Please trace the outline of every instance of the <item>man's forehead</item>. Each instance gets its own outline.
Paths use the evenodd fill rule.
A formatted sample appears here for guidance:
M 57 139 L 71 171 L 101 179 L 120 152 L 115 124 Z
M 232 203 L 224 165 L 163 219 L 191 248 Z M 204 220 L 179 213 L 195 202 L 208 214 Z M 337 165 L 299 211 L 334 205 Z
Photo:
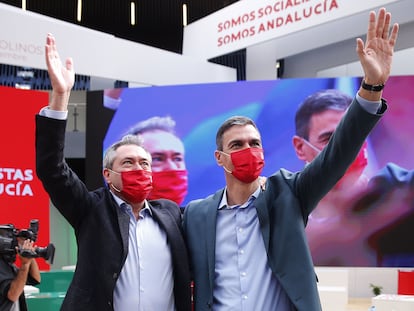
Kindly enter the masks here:
M 342 118 L 345 113 L 344 111 L 332 110 L 327 110 L 317 114 L 312 115 L 309 124 L 309 135 L 326 132 L 330 132 L 334 131 L 340 122 Z
M 137 145 L 131 144 L 130 145 L 126 145 L 120 146 L 117 150 L 117 158 L 135 158 L 137 157 L 146 159 L 150 158 L 150 157 L 147 151 L 142 147 Z
M 231 141 L 240 140 L 242 141 L 255 139 L 255 140 L 259 139 L 260 141 L 260 134 L 256 128 L 252 125 L 248 124 L 249 125 L 237 125 L 233 126 L 226 131 L 223 135 L 223 142 L 227 142 Z
M 169 151 L 174 151 L 184 153 L 184 145 L 180 138 L 178 138 L 175 134 L 163 131 L 155 131 L 153 132 L 146 132 L 141 135 L 143 142 L 144 147 L 151 153 L 164 150 Z

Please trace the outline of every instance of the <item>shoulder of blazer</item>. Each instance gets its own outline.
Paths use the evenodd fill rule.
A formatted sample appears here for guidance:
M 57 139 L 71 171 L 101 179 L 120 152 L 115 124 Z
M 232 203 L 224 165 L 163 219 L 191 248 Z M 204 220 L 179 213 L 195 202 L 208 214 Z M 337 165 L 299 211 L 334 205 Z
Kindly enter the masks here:
M 95 212 L 102 213 L 104 208 L 107 212 L 115 215 L 122 216 L 129 218 L 128 214 L 122 211 L 115 199 L 113 194 L 111 192 L 108 187 L 103 186 L 103 187 L 98 188 L 91 192 L 90 193 L 90 194 L 93 198 L 94 203 L 96 208 L 95 207 Z M 105 208 L 102 207 L 105 206 Z
M 280 169 L 272 175 L 268 177 L 269 181 L 270 181 L 274 184 L 279 183 L 277 182 L 282 182 L 289 185 L 289 186 L 293 186 L 293 185 L 295 181 L 298 177 L 300 173 L 300 171 L 298 172 L 292 172 L 286 169 L 282 168 Z
M 97 205 L 101 205 L 103 200 L 106 204 L 110 203 L 109 204 L 114 207 L 118 207 L 118 205 L 113 196 L 113 195 L 107 187 L 103 186 L 103 187 L 98 188 L 93 191 L 90 192 L 90 194 L 93 198 Z
M 209 206 L 209 205 L 219 201 L 222 197 L 224 192 L 224 188 L 222 188 L 215 192 L 215 193 L 208 196 L 206 198 L 193 200 L 191 201 L 187 204 L 186 209 L 191 208 L 200 208 L 205 206 Z
M 280 172 L 281 177 L 283 177 L 285 179 L 292 179 L 297 177 L 298 173 L 299 172 L 292 172 L 286 169 L 282 168 L 274 175 L 278 175 Z

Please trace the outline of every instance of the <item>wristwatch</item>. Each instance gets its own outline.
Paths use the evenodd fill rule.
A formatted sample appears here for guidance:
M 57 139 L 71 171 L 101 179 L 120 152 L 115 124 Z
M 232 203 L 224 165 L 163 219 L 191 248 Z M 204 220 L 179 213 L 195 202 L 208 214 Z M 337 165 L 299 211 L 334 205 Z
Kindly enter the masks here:
M 363 81 L 362 79 L 361 87 L 366 90 L 373 92 L 378 92 L 383 90 L 384 86 L 384 84 L 380 84 L 374 85 L 366 84 L 364 79 Z

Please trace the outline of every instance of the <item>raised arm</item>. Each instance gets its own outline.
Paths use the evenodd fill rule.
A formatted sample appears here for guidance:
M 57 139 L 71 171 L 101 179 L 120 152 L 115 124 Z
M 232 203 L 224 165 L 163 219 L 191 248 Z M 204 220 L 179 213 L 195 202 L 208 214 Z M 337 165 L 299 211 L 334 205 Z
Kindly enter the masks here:
M 75 77 L 72 58 L 67 58 L 65 62 L 65 66 L 63 65 L 57 50 L 55 39 L 52 34 L 48 34 L 46 39 L 45 52 L 47 68 L 52 87 L 52 94 L 49 106 L 50 109 L 60 111 L 66 111 L 69 100 L 70 92 L 74 84 Z
M 370 12 L 369 18 L 368 29 L 365 44 L 361 38 L 357 38 L 357 45 L 356 50 L 364 72 L 364 82 L 369 85 L 377 86 L 385 84 L 390 74 L 392 59 L 394 51 L 394 47 L 397 39 L 399 26 L 396 22 L 390 31 L 391 15 L 385 8 L 381 8 L 378 13 L 378 17 L 374 11 Z M 360 87 L 358 94 L 364 99 L 376 101 L 381 99 L 382 91 L 371 91 Z

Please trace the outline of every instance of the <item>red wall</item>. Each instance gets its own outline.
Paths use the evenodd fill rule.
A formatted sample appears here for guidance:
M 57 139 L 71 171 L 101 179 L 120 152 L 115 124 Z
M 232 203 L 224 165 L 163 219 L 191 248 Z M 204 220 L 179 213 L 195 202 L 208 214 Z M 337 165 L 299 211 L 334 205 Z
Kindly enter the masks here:
M 1 147 L 0 156 L 0 224 L 12 224 L 19 229 L 28 229 L 31 219 L 39 219 L 39 232 L 36 244 L 40 247 L 45 247 L 50 243 L 49 220 L 49 198 L 36 176 L 35 165 L 35 114 L 44 106 L 48 105 L 48 92 L 21 90 L 0 86 L 0 103 L 2 107 L 0 126 L 0 143 Z M 43 258 L 37 258 L 41 270 L 49 270 L 50 267 Z

